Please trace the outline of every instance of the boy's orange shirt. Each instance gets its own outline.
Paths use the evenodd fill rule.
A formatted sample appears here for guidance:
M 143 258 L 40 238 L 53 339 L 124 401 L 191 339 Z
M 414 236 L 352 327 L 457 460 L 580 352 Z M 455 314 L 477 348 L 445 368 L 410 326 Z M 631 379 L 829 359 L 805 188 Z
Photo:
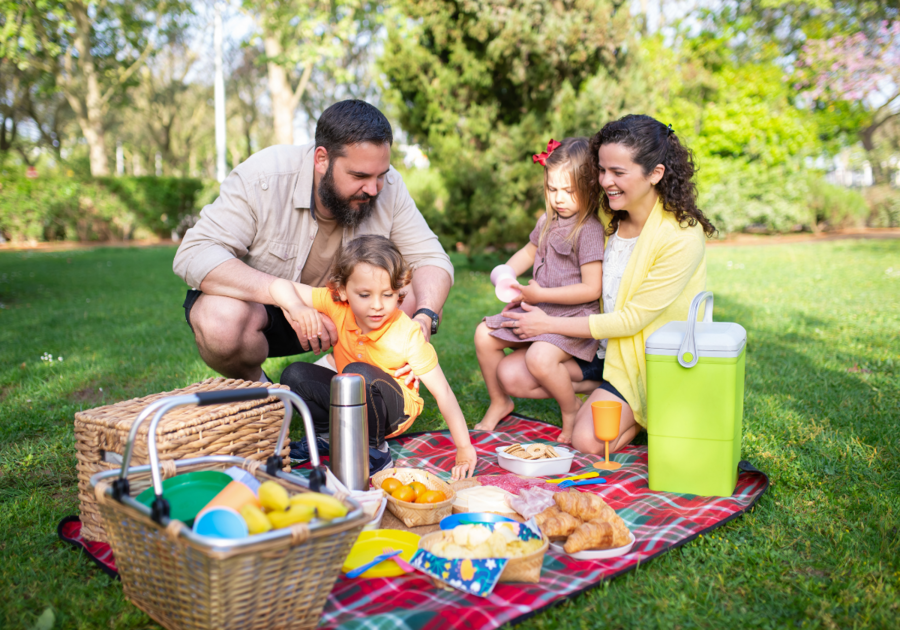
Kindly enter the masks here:
M 317 288 L 312 291 L 313 308 L 331 318 L 338 330 L 338 341 L 334 348 L 335 363 L 340 374 L 349 363 L 362 362 L 376 366 L 392 376 L 403 392 L 404 398 L 404 411 L 408 418 L 390 437 L 400 434 L 407 429 L 424 408 L 424 402 L 417 390 L 406 385 L 403 378 L 393 377 L 396 370 L 408 364 L 416 375 L 421 376 L 438 366 L 438 358 L 432 345 L 426 341 L 419 326 L 399 309 L 379 328 L 368 334 L 362 333 L 348 304 L 344 302 L 335 302 L 328 288 Z

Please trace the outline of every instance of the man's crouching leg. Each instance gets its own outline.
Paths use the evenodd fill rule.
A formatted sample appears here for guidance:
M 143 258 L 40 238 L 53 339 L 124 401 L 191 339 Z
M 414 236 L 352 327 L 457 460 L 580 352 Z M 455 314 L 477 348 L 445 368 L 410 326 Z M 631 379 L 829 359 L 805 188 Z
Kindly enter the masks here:
M 262 304 L 246 302 L 233 298 L 200 293 L 191 306 L 186 306 L 186 316 L 194 332 L 197 346 L 201 357 L 208 366 L 225 377 L 259 382 L 262 377 L 262 364 L 268 356 L 269 346 L 264 332 L 269 323 L 267 311 Z

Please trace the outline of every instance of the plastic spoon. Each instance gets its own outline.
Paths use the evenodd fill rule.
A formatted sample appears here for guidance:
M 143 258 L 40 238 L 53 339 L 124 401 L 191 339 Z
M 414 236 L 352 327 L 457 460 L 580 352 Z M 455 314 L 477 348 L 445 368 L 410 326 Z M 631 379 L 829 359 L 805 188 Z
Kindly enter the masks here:
M 558 483 L 570 481 L 575 481 L 583 479 L 587 479 L 599 477 L 599 473 L 595 471 L 593 472 L 585 473 L 569 477 L 562 478 L 550 480 L 547 480 L 547 483 Z
M 602 484 L 606 483 L 606 478 L 592 478 L 590 479 L 585 479 L 577 481 L 565 481 L 560 483 L 558 487 L 561 488 L 566 488 L 576 486 L 584 486 L 589 485 Z
M 354 578 L 358 577 L 364 573 L 369 569 L 388 559 L 398 556 L 402 552 L 398 550 L 399 551 L 393 551 L 389 553 L 384 553 L 378 556 L 371 561 L 357 568 L 350 571 L 346 574 L 348 578 Z
M 416 570 L 416 568 L 404 559 L 399 555 L 392 558 L 398 565 L 401 569 L 407 572 L 412 572 Z M 383 550 L 384 553 L 392 553 L 394 550 L 390 547 L 385 547 Z

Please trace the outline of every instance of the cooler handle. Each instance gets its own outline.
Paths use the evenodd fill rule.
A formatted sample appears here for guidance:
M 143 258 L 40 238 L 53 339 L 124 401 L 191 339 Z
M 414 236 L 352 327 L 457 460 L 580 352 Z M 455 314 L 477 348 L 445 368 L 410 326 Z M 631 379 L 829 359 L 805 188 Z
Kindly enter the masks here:
M 195 405 L 199 406 L 224 402 L 238 402 L 275 396 L 282 401 L 285 411 L 284 419 L 275 448 L 275 454 L 269 461 L 269 468 L 280 467 L 281 458 L 279 454 L 287 438 L 294 407 L 299 410 L 304 422 L 314 473 L 312 477 L 311 489 L 319 491 L 312 487 L 319 478 L 324 476 L 321 466 L 315 438 L 315 430 L 309 410 L 305 402 L 294 392 L 278 388 L 250 388 L 242 390 L 238 389 L 166 397 L 153 402 L 140 413 L 131 428 L 123 456 L 122 466 L 119 478 L 113 483 L 113 489 L 120 499 L 122 493 L 128 493 L 127 472 L 139 426 L 152 414 L 153 418 L 148 431 L 148 452 L 155 498 L 153 512 L 155 521 L 160 522 L 168 513 L 168 505 L 162 497 L 162 482 L 156 440 L 156 433 L 159 422 L 168 411 L 181 406 Z
M 703 323 L 711 323 L 713 314 L 714 297 L 712 291 L 704 291 L 697 294 L 693 299 L 690 308 L 687 323 L 687 329 L 681 345 L 678 351 L 677 358 L 678 362 L 682 367 L 691 368 L 695 366 L 699 360 L 699 354 L 696 347 L 695 330 L 698 312 L 701 304 L 706 302 L 706 306 L 703 319 Z

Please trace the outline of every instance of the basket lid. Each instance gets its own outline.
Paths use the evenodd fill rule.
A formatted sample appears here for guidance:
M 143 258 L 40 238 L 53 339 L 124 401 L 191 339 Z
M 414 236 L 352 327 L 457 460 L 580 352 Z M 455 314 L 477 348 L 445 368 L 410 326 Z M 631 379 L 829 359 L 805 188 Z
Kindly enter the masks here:
M 731 358 L 739 356 L 746 344 L 747 336 L 746 331 L 740 324 L 725 322 L 697 322 L 694 329 L 697 351 L 701 357 L 710 357 Z M 652 355 L 677 356 L 688 327 L 688 322 L 682 321 L 674 321 L 666 324 L 650 335 L 646 342 L 646 354 Z

